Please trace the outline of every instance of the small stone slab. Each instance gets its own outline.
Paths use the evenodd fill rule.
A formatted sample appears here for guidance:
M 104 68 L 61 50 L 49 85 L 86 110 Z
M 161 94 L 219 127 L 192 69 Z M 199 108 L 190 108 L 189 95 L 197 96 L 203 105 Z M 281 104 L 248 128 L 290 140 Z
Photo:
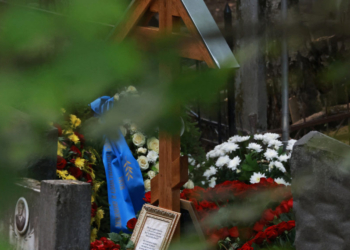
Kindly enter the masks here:
M 292 188 L 294 200 L 294 208 L 296 219 L 296 235 L 295 244 L 297 250 L 306 250 L 315 249 L 319 250 L 340 249 L 347 249 L 350 244 L 350 150 L 349 146 L 334 139 L 314 131 L 309 133 L 299 140 L 294 146 L 291 160 Z
M 41 185 L 41 202 L 40 223 L 40 235 L 39 250 L 90 250 L 90 231 L 91 209 L 91 184 L 73 180 L 44 180 Z

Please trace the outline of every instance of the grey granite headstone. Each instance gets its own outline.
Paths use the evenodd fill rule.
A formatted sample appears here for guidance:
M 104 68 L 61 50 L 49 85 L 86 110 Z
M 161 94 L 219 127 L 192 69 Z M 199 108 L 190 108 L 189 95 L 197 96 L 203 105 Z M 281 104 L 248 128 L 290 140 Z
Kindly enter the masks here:
M 294 202 L 294 208 L 296 219 L 296 235 L 295 244 L 297 250 L 307 250 L 314 249 L 321 250 L 338 249 L 336 250 L 348 249 L 350 245 L 350 147 L 334 139 L 317 132 L 313 131 L 302 138 L 295 144 L 291 159 L 292 187 Z
M 91 209 L 91 184 L 72 180 L 49 180 L 40 182 L 33 179 L 24 178 L 19 180 L 14 185 L 19 189 L 15 194 L 14 200 L 5 215 L 6 216 L 0 218 L 0 235 L 5 237 L 15 250 L 86 250 L 90 249 L 90 231 Z M 22 202 L 22 211 L 20 211 L 18 204 Z M 20 218 L 24 219 L 22 225 Z
M 91 208 L 91 184 L 78 181 L 56 180 L 49 180 L 47 181 L 42 181 L 41 190 L 41 209 L 39 218 L 40 224 L 40 229 L 39 250 L 90 250 L 90 230 Z

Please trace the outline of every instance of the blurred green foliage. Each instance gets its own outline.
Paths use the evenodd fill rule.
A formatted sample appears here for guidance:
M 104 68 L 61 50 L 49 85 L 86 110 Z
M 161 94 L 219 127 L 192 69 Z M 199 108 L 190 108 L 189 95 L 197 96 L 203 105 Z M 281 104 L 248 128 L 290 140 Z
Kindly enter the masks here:
M 0 176 L 0 218 L 8 205 L 12 205 L 18 194 L 10 186 L 35 150 L 43 146 L 38 143 L 43 131 L 47 131 L 49 122 L 58 120 L 62 107 L 69 111 L 88 104 L 100 96 L 114 93 L 125 86 L 134 85 L 141 91 L 147 90 L 141 98 L 123 101 L 111 112 L 106 117 L 102 128 L 98 130 L 94 127 L 90 127 L 92 134 L 99 138 L 113 130 L 125 119 L 130 119 L 146 127 L 157 125 L 170 132 L 177 131 L 180 125 L 179 120 L 180 108 L 193 98 L 205 103 L 216 97 L 212 95 L 225 83 L 227 72 L 212 70 L 203 71 L 200 75 L 193 71 L 181 72 L 176 68 L 180 61 L 176 54 L 175 41 L 165 39 L 154 45 L 151 52 L 140 51 L 136 42 L 129 39 L 119 44 L 108 38 L 122 17 L 128 3 L 124 1 L 102 1 L 88 0 L 84 1 L 63 1 L 52 4 L 46 1 L 33 2 L 23 1 L 0 2 L 0 107 L 1 111 L 0 124 L 0 155 L 1 159 Z M 160 70 L 159 64 L 170 70 Z

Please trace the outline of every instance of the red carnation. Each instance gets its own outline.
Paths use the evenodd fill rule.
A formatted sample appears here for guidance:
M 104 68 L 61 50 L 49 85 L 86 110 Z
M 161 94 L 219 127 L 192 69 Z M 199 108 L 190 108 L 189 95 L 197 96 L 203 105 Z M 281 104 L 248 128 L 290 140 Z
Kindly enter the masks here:
M 93 181 L 91 175 L 87 173 L 85 173 L 85 176 L 86 182 L 91 184 L 92 185 L 93 185 Z
M 264 232 L 268 240 L 272 240 L 278 237 L 279 235 L 277 229 L 276 231 L 276 226 L 270 226 L 272 227 L 268 227 Z
M 256 222 L 253 228 L 253 230 L 257 232 L 262 231 L 263 231 L 264 225 L 265 227 L 264 223 L 260 222 Z
M 288 229 L 286 230 L 290 230 L 295 227 L 295 222 L 293 219 L 292 221 L 288 221 L 287 223 L 288 225 Z
M 269 209 L 265 211 L 263 215 L 263 219 L 267 221 L 272 221 L 274 219 L 275 215 L 275 213 L 271 210 L 273 209 Z
M 234 227 L 230 229 L 229 230 L 229 235 L 232 237 L 237 238 L 239 236 L 239 232 L 237 226 Z
M 60 170 L 64 169 L 65 165 L 66 167 L 67 162 L 63 157 L 59 156 L 57 156 L 57 165 L 56 165 L 58 170 Z
M 288 200 L 287 204 L 289 208 L 293 208 L 293 198 L 289 200 Z
M 75 167 L 70 167 L 68 170 L 68 172 L 76 178 L 77 178 L 77 179 L 81 177 L 83 173 L 79 168 Z
M 246 243 L 239 249 L 242 250 L 254 250 L 254 248 L 253 248 L 248 244 L 250 243 Z
M 277 230 L 279 234 L 282 234 L 283 232 L 288 230 L 288 223 L 286 222 L 282 222 L 277 225 Z
M 255 236 L 253 240 L 255 243 L 259 245 L 262 244 L 266 237 L 265 233 L 263 232 L 258 232 Z
M 145 198 L 142 199 L 147 203 L 151 203 L 151 191 L 149 191 L 145 193 Z
M 95 217 L 96 215 L 97 210 L 98 208 L 96 203 L 94 201 L 91 206 L 91 217 Z M 102 245 L 102 241 L 96 241 L 95 240 L 95 244 L 99 244 L 99 242 L 101 242 Z
M 74 145 L 72 145 L 70 149 L 72 151 L 78 155 L 80 158 L 81 156 L 81 151 Z
M 127 223 L 127 227 L 129 230 L 133 230 L 134 229 L 137 222 L 137 219 L 135 218 L 130 219 Z

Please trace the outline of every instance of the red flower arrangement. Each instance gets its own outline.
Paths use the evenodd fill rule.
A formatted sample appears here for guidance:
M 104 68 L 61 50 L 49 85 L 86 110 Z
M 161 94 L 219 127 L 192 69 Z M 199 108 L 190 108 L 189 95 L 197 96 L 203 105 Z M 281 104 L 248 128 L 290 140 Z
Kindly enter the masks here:
M 135 228 L 137 221 L 137 219 L 135 218 L 130 219 L 127 223 L 127 228 L 131 231 Z
M 93 250 L 119 250 L 121 248 L 119 244 L 115 244 L 114 242 L 110 240 L 105 237 L 103 237 L 99 240 L 97 240 L 91 243 L 90 244 L 90 249 Z
M 230 203 L 244 201 L 254 197 L 259 193 L 264 193 L 270 204 L 280 204 L 276 207 L 267 209 L 263 211 L 259 220 L 252 224 L 242 225 L 230 227 L 224 227 L 206 228 L 205 231 L 209 240 L 213 243 L 216 243 L 220 240 L 230 237 L 234 239 L 239 237 L 242 240 L 248 242 L 241 247 L 242 250 L 252 250 L 252 243 L 260 244 L 266 240 L 268 242 L 279 236 L 282 232 L 292 230 L 293 221 L 288 222 L 288 225 L 283 222 L 275 226 L 270 226 L 274 220 L 279 218 L 281 214 L 289 213 L 293 206 L 293 200 L 290 187 L 275 183 L 272 178 L 261 178 L 260 182 L 255 184 L 248 184 L 238 181 L 226 181 L 211 188 L 205 189 L 197 186 L 192 189 L 187 189 L 183 190 L 180 197 L 193 202 L 201 221 L 204 221 L 209 215 L 230 204 Z M 150 202 L 152 193 L 148 192 L 145 195 L 144 201 Z
M 282 234 L 287 231 L 289 231 L 295 227 L 295 222 L 294 220 L 286 222 L 282 222 L 276 225 L 271 226 L 267 228 L 263 231 L 256 234 L 254 238 L 244 244 L 239 250 L 241 250 L 254 249 L 250 246 L 254 243 L 258 245 L 261 245 L 266 239 L 266 242 L 270 243 L 271 241 L 275 239 Z

